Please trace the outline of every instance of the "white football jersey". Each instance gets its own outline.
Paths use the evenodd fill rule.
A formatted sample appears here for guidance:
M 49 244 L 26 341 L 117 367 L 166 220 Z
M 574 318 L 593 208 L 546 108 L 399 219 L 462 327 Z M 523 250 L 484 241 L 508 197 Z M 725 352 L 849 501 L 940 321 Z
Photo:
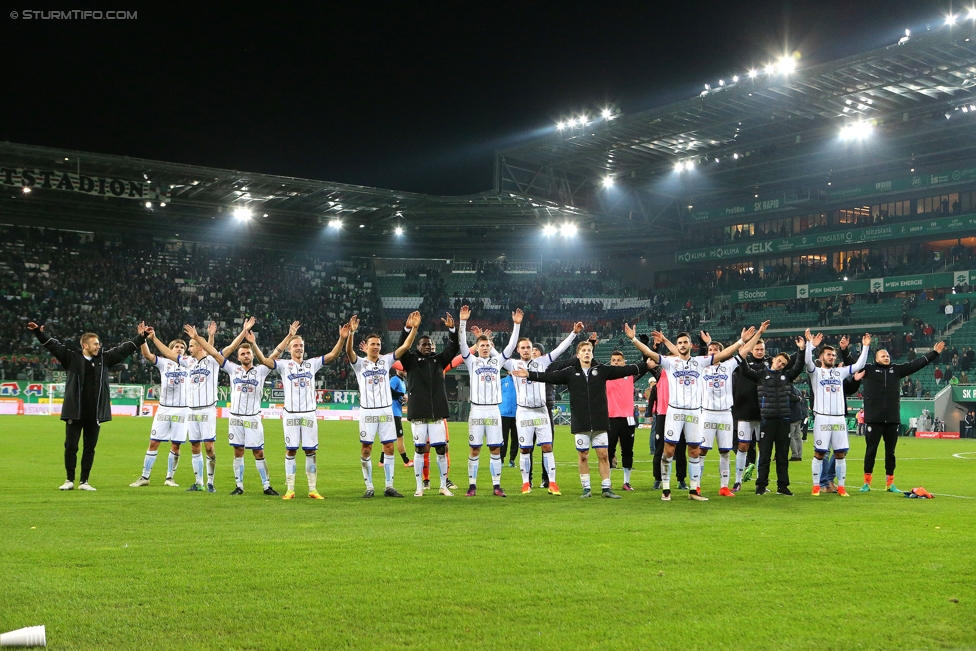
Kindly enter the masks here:
M 506 356 L 492 349 L 487 358 L 482 358 L 469 349 L 466 338 L 466 321 L 462 320 L 459 325 L 459 335 L 460 353 L 465 365 L 469 372 L 470 390 L 470 400 L 473 405 L 497 405 L 501 403 L 501 385 L 500 371 Z
M 365 409 L 392 408 L 392 397 L 390 385 L 390 370 L 395 361 L 394 353 L 388 353 L 379 357 L 376 362 L 370 361 L 367 357 L 357 355 L 356 363 L 350 364 L 356 373 L 360 394 L 360 406 Z
M 808 342 L 804 352 L 806 365 L 813 394 L 814 414 L 834 416 L 846 416 L 846 402 L 843 384 L 844 379 L 862 370 L 866 364 L 869 346 L 863 346 L 858 360 L 852 366 L 824 368 L 815 366 L 813 358 L 813 346 Z
M 190 356 L 181 356 L 179 360 L 181 365 L 187 369 L 188 375 L 186 386 L 187 403 L 190 408 L 212 407 L 217 401 L 217 385 L 219 365 L 213 357 L 206 355 L 198 360 Z
M 156 354 L 155 366 L 160 370 L 161 387 L 159 401 L 160 406 L 181 408 L 187 406 L 185 386 L 187 373 L 181 364 Z
M 671 407 L 682 409 L 700 409 L 702 405 L 702 383 L 701 376 L 705 369 L 713 364 L 713 355 L 691 357 L 686 361 L 676 356 L 660 357 L 660 365 L 667 374 L 669 385 L 669 403 Z
M 516 369 L 522 369 L 530 371 L 543 372 L 551 365 L 553 361 L 569 349 L 576 337 L 575 333 L 571 333 L 553 351 L 537 358 L 531 359 L 527 362 L 518 357 L 505 360 L 503 367 L 510 373 Z M 527 378 L 513 377 L 517 396 L 517 405 L 526 408 L 537 409 L 547 407 L 546 395 L 547 397 L 546 384 L 542 382 L 533 382 Z M 520 324 L 515 324 L 513 329 L 512 338 L 517 342 Z
M 314 375 L 323 365 L 323 357 L 320 356 L 296 362 L 290 358 L 286 360 L 279 359 L 275 360 L 275 367 L 279 374 L 283 384 L 285 411 L 295 413 L 311 412 L 316 410 L 315 388 Z
M 703 409 L 713 411 L 722 411 L 731 410 L 733 402 L 732 379 L 733 373 L 742 360 L 736 355 L 726 361 L 706 367 L 702 374 L 701 380 L 703 384 L 703 390 L 702 405 Z
M 221 368 L 230 375 L 231 397 L 230 413 L 237 416 L 254 416 L 260 413 L 262 397 L 265 380 L 272 370 L 261 363 L 246 370 L 240 365 L 225 359 L 224 363 Z

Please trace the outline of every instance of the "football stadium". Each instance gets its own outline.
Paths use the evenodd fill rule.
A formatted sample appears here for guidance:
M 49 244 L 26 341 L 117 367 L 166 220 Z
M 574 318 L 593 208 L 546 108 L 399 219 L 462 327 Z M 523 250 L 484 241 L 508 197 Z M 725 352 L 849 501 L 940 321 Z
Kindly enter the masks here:
M 609 103 L 564 112 L 531 136 L 494 150 L 494 186 L 474 195 L 447 196 L 14 142 L 0 142 L 0 550 L 2 632 L 44 625 L 46 645 L 60 649 L 270 649 L 391 648 L 592 649 L 976 649 L 976 263 L 976 9 L 853 55 L 810 65 L 795 51 L 740 70 L 723 70 L 688 97 L 634 111 Z M 5 638 L 4 645 L 40 644 L 33 634 Z

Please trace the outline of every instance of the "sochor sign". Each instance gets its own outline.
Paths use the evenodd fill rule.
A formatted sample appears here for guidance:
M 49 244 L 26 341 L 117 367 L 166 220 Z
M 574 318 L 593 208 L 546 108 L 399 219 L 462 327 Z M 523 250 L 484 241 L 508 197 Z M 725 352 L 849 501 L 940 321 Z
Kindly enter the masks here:
M 966 214 L 914 222 L 888 225 L 882 225 L 828 232 L 813 231 L 792 237 L 736 244 L 727 244 L 715 247 L 676 251 L 675 262 L 682 263 L 710 262 L 748 258 L 759 256 L 788 255 L 798 252 L 837 246 L 856 246 L 891 240 L 936 236 L 956 237 L 976 233 L 976 214 Z

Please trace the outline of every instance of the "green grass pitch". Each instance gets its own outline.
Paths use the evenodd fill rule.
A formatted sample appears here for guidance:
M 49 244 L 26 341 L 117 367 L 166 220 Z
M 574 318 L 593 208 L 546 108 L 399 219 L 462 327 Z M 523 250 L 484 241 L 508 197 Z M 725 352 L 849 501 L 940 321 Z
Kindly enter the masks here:
M 639 432 L 632 492 L 617 500 L 579 500 L 579 482 L 569 428 L 560 428 L 556 444 L 561 498 L 538 490 L 521 497 L 517 469 L 504 467 L 505 500 L 491 496 L 487 460 L 482 463 L 478 498 L 415 497 L 412 470 L 397 466 L 396 484 L 407 498 L 364 500 L 355 423 L 320 423 L 319 487 L 326 501 L 305 499 L 303 466 L 299 461 L 299 499 L 289 502 L 263 496 L 250 453 L 246 458 L 246 495 L 234 498 L 226 420 L 218 428 L 217 495 L 183 492 L 193 478 L 187 449 L 178 472 L 179 489 L 162 487 L 166 461 L 163 448 L 149 488 L 128 488 L 140 472 L 150 422 L 120 417 L 103 428 L 92 478 L 97 493 L 61 492 L 63 424 L 53 418 L 0 416 L 0 630 L 45 623 L 52 649 L 605 649 L 952 649 L 976 646 L 976 441 L 900 440 L 897 484 L 905 490 L 921 484 L 939 497 L 925 502 L 879 491 L 884 468 L 877 468 L 875 492 L 859 494 L 864 441 L 854 437 L 850 465 L 851 498 L 809 496 L 809 441 L 804 462 L 790 465 L 796 497 L 754 496 L 751 483 L 736 498 L 719 498 L 717 453 L 708 456 L 704 490 L 711 502 L 661 501 L 653 490 L 646 429 Z M 273 486 L 284 492 L 281 422 L 267 421 L 266 449 Z M 452 480 L 466 485 L 465 425 L 453 424 Z

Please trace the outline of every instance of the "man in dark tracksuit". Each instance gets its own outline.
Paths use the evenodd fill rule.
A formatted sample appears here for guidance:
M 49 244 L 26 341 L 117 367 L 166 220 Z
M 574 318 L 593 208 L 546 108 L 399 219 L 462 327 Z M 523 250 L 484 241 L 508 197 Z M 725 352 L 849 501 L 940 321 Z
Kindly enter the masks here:
M 768 370 L 768 361 L 765 357 L 765 345 L 762 339 L 756 345 L 753 350 L 736 369 L 733 374 L 733 401 L 732 412 L 738 446 L 736 453 L 735 478 L 732 491 L 738 492 L 742 483 L 755 464 L 755 446 L 760 428 L 761 417 L 757 385 L 744 375 L 744 368 L 748 366 L 756 375 Z
M 759 442 L 759 471 L 756 483 L 756 494 L 761 495 L 770 492 L 767 488 L 769 479 L 770 461 L 774 445 L 776 450 L 777 481 L 778 485 L 777 493 L 784 495 L 792 495 L 789 486 L 789 463 L 788 459 L 791 409 L 792 382 L 803 372 L 804 360 L 802 355 L 796 355 L 792 366 L 787 367 L 789 356 L 783 352 L 772 359 L 771 367 L 758 374 L 749 364 L 739 365 L 744 377 L 757 385 L 761 415 Z M 801 337 L 796 340 L 801 352 L 808 343 Z
M 79 440 L 83 437 L 83 446 L 79 490 L 95 491 L 88 482 L 93 462 L 101 424 L 112 420 L 109 380 L 109 369 L 138 351 L 140 346 L 146 341 L 145 326 L 140 323 L 137 337 L 103 353 L 99 337 L 93 333 L 85 333 L 81 338 L 81 349 L 68 347 L 44 332 L 44 328 L 31 321 L 28 326 L 40 343 L 60 362 L 67 374 L 61 418 L 66 424 L 65 450 L 64 457 L 67 481 L 59 488 L 63 490 L 73 490 Z
M 433 446 L 437 455 L 437 461 L 441 475 L 441 494 L 450 496 L 453 485 L 447 477 L 447 446 L 445 422 L 449 414 L 449 408 L 444 377 L 444 369 L 449 366 L 459 351 L 459 341 L 453 317 L 448 313 L 442 321 L 449 330 L 449 341 L 447 347 L 439 353 L 435 353 L 435 347 L 430 337 L 425 335 L 418 338 L 416 349 L 407 351 L 399 360 L 407 374 L 407 386 L 409 397 L 408 419 L 410 423 L 415 447 L 414 467 L 417 486 L 416 497 L 423 496 L 423 454 Z M 420 326 L 409 319 L 401 334 L 396 348 L 403 345 L 411 328 Z
M 609 416 L 606 389 L 606 381 L 640 374 L 640 365 L 613 366 L 594 363 L 591 342 L 585 341 L 577 345 L 577 357 L 571 366 L 558 371 L 537 372 L 518 369 L 511 373 L 517 377 L 525 377 L 534 382 L 544 382 L 552 384 L 566 384 L 570 390 L 571 428 L 579 455 L 579 466 L 584 499 L 591 497 L 588 456 L 591 443 L 598 456 L 602 493 L 605 498 L 620 499 L 611 489 L 609 460 L 607 451 L 608 443 Z
M 860 492 L 869 492 L 878 448 L 883 438 L 885 446 L 886 491 L 898 493 L 902 492 L 892 483 L 896 464 L 895 451 L 900 428 L 900 387 L 902 379 L 916 372 L 936 360 L 945 348 L 945 342 L 938 342 L 930 351 L 910 362 L 902 364 L 891 364 L 889 352 L 883 349 L 876 352 L 875 363 L 865 366 L 863 379 L 864 417 L 866 433 L 866 449 L 864 463 L 864 483 Z

